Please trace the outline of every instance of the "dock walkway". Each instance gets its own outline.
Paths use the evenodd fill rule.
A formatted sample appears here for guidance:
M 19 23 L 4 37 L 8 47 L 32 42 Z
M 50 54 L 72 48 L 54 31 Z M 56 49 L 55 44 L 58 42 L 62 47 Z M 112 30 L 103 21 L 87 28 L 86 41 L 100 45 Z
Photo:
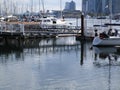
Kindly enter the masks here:
M 0 22 L 0 37 L 10 37 L 14 38 L 12 37 L 17 38 L 15 37 L 19 38 L 17 37 L 24 38 L 32 38 L 30 37 L 36 38 L 40 38 L 51 37 L 55 37 L 62 34 L 62 36 L 67 35 L 76 35 L 80 33 L 80 27 L 78 27 L 73 26 L 67 27 L 58 26 L 52 27 L 50 26 L 43 28 L 42 29 L 39 22 Z

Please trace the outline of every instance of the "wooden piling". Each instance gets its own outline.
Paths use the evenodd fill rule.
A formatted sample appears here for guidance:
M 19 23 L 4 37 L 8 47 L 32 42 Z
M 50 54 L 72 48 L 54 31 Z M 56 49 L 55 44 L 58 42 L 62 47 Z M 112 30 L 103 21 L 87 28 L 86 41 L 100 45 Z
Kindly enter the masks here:
M 81 18 L 81 39 L 84 39 L 84 15 L 82 13 Z
M 81 34 L 79 34 L 76 36 L 76 40 L 84 40 L 85 39 L 84 30 L 84 15 L 82 13 L 81 18 Z

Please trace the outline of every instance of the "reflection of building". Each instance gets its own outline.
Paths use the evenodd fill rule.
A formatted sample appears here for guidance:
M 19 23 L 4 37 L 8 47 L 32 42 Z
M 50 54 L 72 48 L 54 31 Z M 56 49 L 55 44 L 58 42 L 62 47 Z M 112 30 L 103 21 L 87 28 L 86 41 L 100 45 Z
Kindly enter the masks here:
M 67 2 L 65 3 L 65 7 L 64 11 L 72 11 L 76 10 L 76 5 L 74 1 L 70 1 L 72 2 Z

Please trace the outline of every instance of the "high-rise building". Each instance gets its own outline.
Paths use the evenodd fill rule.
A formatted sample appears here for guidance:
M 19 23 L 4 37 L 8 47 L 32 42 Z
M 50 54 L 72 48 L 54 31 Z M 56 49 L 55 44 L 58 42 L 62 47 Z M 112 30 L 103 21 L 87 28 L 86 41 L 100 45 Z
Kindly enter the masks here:
M 67 2 L 65 4 L 65 9 L 63 10 L 69 10 L 70 4 L 71 3 Z
M 101 15 L 102 13 L 102 6 L 103 8 L 102 1 L 104 0 L 96 0 L 95 2 L 96 14 Z
M 82 11 L 87 14 L 98 15 L 109 15 L 111 11 L 112 14 L 115 14 L 120 13 L 120 0 L 83 0 L 82 3 Z
M 76 10 L 76 3 L 72 0 L 71 2 L 67 2 L 65 3 L 65 7 L 64 11 L 72 11 Z
M 70 4 L 70 10 L 72 11 L 76 10 L 76 5 L 74 1 L 71 1 Z
M 89 14 L 87 13 L 91 14 L 96 12 L 95 4 L 96 6 L 95 2 L 96 4 L 95 0 L 83 0 L 82 3 L 82 10 L 85 14 Z
M 115 14 L 120 13 L 120 0 L 112 0 L 112 13 Z
M 82 0 L 82 10 L 85 14 L 88 13 L 88 0 Z

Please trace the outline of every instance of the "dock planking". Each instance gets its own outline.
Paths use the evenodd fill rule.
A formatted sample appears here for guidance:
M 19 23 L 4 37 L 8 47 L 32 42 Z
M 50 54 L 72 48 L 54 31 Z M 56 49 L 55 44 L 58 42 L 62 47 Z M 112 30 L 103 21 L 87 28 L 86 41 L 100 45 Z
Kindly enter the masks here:
M 61 35 L 62 36 L 68 36 L 73 35 L 71 36 L 78 34 L 78 32 L 80 29 L 81 28 L 77 29 L 79 28 L 76 29 L 75 27 L 69 28 L 57 27 L 53 27 L 41 28 L 40 23 L 38 22 L 22 22 L 18 21 L 20 22 L 5 22 L 1 23 L 0 32 L 0 37 L 5 38 L 24 38 L 22 39 L 29 38 L 54 38 Z

